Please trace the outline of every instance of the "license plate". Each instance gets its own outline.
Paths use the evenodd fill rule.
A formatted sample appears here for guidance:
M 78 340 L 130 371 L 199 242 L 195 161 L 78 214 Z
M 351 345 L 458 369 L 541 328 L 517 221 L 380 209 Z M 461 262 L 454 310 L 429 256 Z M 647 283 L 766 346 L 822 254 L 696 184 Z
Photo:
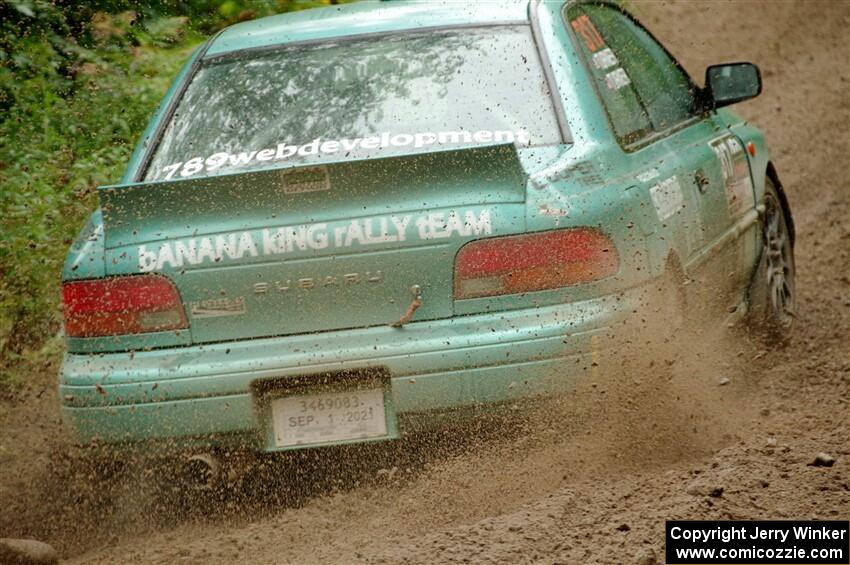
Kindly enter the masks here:
M 350 391 L 288 396 L 271 400 L 271 408 L 276 447 L 282 447 L 374 438 L 387 436 L 387 429 L 383 389 L 351 390 Z

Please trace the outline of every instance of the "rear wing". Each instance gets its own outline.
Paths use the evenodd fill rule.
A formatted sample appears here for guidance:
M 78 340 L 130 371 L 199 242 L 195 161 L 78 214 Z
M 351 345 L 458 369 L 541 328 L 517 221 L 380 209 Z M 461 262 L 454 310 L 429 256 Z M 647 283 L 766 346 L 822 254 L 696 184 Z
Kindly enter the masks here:
M 317 221 L 346 209 L 353 210 L 379 207 L 387 213 L 408 209 L 424 209 L 441 206 L 470 205 L 482 202 L 524 202 L 527 176 L 513 144 L 501 144 L 380 158 L 278 168 L 185 179 L 106 186 L 98 188 L 103 215 L 105 246 L 110 249 L 154 241 L 193 236 L 198 234 L 252 229 L 263 225 Z

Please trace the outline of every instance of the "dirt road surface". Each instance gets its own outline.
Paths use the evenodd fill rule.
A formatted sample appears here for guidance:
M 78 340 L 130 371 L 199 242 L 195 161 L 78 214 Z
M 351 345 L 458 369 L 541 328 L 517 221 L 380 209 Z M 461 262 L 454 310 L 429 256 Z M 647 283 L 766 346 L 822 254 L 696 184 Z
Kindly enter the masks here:
M 125 466 L 105 482 L 83 465 L 63 441 L 51 387 L 0 404 L 0 536 L 34 536 L 55 544 L 71 563 L 515 563 L 663 563 L 664 519 L 850 519 L 850 94 L 850 1 L 686 1 L 634 2 L 632 8 L 697 78 L 710 63 L 748 59 L 761 66 L 766 87 L 761 97 L 738 107 L 742 114 L 766 130 L 781 178 L 787 187 L 797 223 L 799 321 L 793 343 L 783 352 L 766 351 L 739 335 L 701 335 L 688 349 L 654 359 L 637 359 L 634 371 L 585 385 L 573 396 L 468 426 L 450 427 L 389 446 L 308 454 L 255 473 L 236 493 L 202 495 L 190 505 L 176 499 L 145 470 Z M 820 451 L 837 459 L 833 467 L 809 466 Z M 668 378 L 652 378 L 665 366 L 673 367 Z

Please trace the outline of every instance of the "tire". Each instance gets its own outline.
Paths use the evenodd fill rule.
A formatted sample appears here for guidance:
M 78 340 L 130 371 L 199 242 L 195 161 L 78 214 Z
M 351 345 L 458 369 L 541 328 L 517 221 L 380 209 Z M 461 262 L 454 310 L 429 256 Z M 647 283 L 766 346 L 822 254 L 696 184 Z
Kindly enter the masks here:
M 784 346 L 790 339 L 796 317 L 795 263 L 792 243 L 786 218 L 774 185 L 767 178 L 764 199 L 765 210 L 761 220 L 762 254 L 749 293 L 751 312 L 749 323 L 750 329 L 769 347 Z

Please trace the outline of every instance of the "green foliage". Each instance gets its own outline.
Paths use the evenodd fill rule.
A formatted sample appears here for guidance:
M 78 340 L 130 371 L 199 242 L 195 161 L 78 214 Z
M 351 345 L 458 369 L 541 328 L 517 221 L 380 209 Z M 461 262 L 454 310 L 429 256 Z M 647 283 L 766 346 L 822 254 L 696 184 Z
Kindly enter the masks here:
M 59 275 L 67 248 L 96 204 L 95 187 L 117 181 L 142 130 L 183 61 L 206 34 L 235 21 L 333 2 L 313 0 L 238 1 L 234 0 L 98 0 L 82 3 L 72 0 L 9 0 L 0 3 L 0 222 L 0 382 L 3 367 L 26 353 L 27 349 L 38 348 L 59 329 Z

